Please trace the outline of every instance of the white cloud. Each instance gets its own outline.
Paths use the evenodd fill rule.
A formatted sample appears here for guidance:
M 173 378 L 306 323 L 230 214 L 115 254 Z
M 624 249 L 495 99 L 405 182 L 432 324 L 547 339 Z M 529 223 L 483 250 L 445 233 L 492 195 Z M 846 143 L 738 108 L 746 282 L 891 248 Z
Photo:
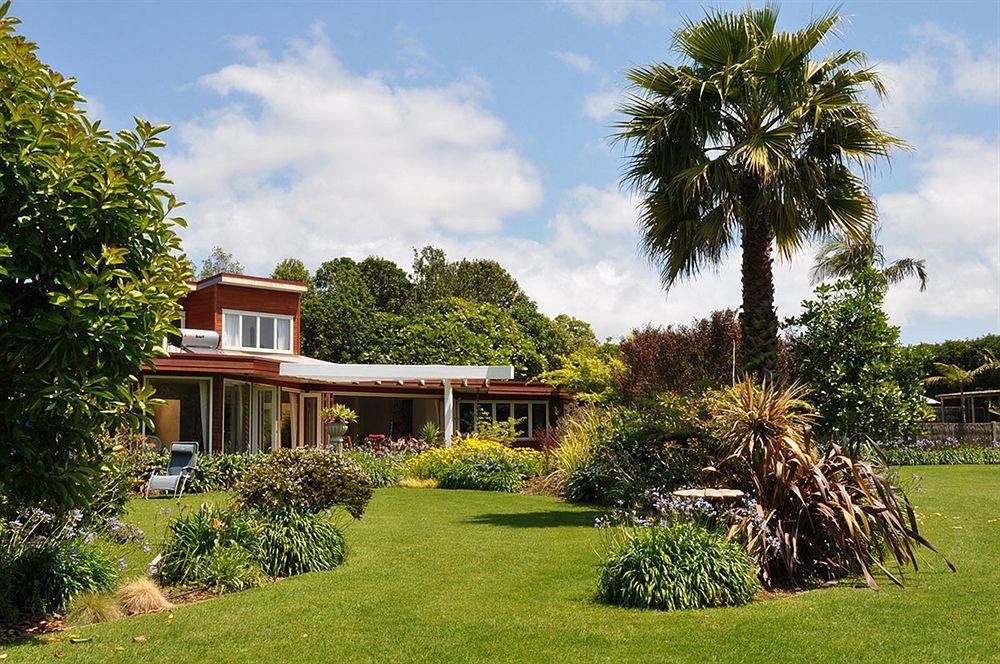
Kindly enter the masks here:
M 586 116 L 598 122 L 606 122 L 615 112 L 621 98 L 621 93 L 617 91 L 603 89 L 591 93 L 585 96 L 583 104 L 583 111 Z
M 590 57 L 578 53 L 563 51 L 555 51 L 551 55 L 573 69 L 581 73 L 588 73 L 592 71 L 593 67 L 593 62 Z
M 953 107 L 957 101 L 1000 105 L 1000 55 L 995 44 L 975 48 L 963 37 L 933 24 L 924 24 L 910 31 L 914 44 L 906 58 L 899 61 L 885 61 L 876 64 L 887 87 L 887 97 L 881 104 L 879 110 L 880 118 L 888 128 L 900 132 L 912 132 L 919 128 L 935 108 Z M 930 120 L 940 119 L 931 115 Z
M 512 147 L 512 137 L 502 121 L 482 107 L 483 82 L 473 77 L 437 87 L 392 85 L 378 76 L 352 73 L 334 55 L 320 27 L 277 58 L 258 57 L 254 63 L 230 65 L 199 80 L 228 102 L 179 128 L 181 151 L 172 154 L 167 165 L 181 196 L 190 203 L 186 213 L 192 224 L 185 237 L 188 251 L 196 257 L 218 243 L 237 254 L 249 268 L 265 272 L 281 256 L 296 255 L 308 261 L 343 254 L 342 247 L 383 244 L 388 237 L 408 246 L 436 233 L 455 232 L 473 235 L 498 231 L 506 217 L 536 208 L 543 196 L 536 168 Z
M 890 258 L 909 256 L 927 260 L 928 290 L 922 294 L 913 286 L 901 285 L 893 288 L 888 299 L 889 309 L 897 322 L 903 322 L 915 316 L 993 318 L 1000 324 L 1000 143 L 966 137 L 949 137 L 930 144 L 920 167 L 921 177 L 914 191 L 888 193 L 879 198 L 884 240 L 891 253 Z
M 593 23 L 614 26 L 618 26 L 635 17 L 651 16 L 659 10 L 659 6 L 651 0 L 555 0 L 557 4 L 562 5 L 578 16 Z

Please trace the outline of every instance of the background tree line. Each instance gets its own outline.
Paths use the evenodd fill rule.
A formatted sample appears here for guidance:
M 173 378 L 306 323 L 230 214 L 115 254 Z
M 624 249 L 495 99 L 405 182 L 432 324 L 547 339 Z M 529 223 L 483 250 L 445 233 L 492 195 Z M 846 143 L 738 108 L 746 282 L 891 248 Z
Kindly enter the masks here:
M 449 261 L 443 250 L 429 246 L 415 252 L 411 274 L 388 259 L 371 256 L 359 262 L 345 256 L 322 263 L 312 274 L 298 258 L 286 258 L 275 267 L 271 277 L 303 281 L 310 287 L 302 300 L 302 347 L 305 354 L 331 362 L 388 363 L 512 364 L 518 378 L 533 378 L 560 364 L 560 358 L 583 348 L 598 346 L 590 324 L 564 314 L 551 318 L 540 312 L 536 303 L 525 294 L 515 279 L 496 261 L 485 259 Z

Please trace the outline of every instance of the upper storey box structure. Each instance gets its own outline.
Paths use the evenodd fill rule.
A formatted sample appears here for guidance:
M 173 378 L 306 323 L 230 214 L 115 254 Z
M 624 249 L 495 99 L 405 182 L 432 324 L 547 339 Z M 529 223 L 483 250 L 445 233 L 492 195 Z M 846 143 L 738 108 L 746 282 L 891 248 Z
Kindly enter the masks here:
M 219 336 L 221 350 L 241 351 L 256 354 L 278 354 L 299 355 L 301 348 L 300 320 L 301 296 L 307 289 L 305 283 L 225 273 L 221 273 L 196 282 L 189 282 L 190 291 L 180 302 L 183 309 L 182 327 L 186 328 L 215 331 Z

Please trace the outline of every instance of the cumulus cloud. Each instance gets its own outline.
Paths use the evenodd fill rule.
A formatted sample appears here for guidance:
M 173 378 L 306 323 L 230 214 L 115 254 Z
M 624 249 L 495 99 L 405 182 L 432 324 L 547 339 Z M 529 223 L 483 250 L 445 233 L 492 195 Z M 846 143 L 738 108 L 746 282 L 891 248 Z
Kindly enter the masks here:
M 917 130 L 935 108 L 942 108 L 958 101 L 995 105 L 1000 103 L 1000 55 L 995 44 L 973 45 L 964 37 L 928 22 L 909 31 L 914 45 L 903 60 L 875 63 L 886 85 L 888 95 L 879 108 L 880 119 L 891 129 L 901 132 L 911 132 Z
M 556 0 L 556 4 L 563 6 L 579 17 L 593 23 L 611 26 L 618 26 L 635 17 L 651 16 L 659 10 L 659 6 L 651 0 Z
M 223 104 L 179 128 L 181 151 L 172 154 L 167 165 L 188 205 L 187 215 L 193 222 L 185 238 L 188 251 L 196 256 L 221 243 L 256 269 L 267 269 L 277 256 L 296 255 L 309 260 L 341 254 L 341 247 L 396 239 L 407 244 L 438 233 L 455 232 L 474 235 L 498 231 L 508 216 L 534 209 L 542 200 L 542 188 L 535 166 L 519 154 L 504 122 L 482 106 L 483 83 L 474 77 L 435 87 L 394 85 L 377 75 L 352 73 L 334 55 L 320 27 L 276 58 L 259 53 L 252 63 L 230 65 L 201 78 L 199 83 L 225 100 Z M 254 41 L 244 40 L 243 46 L 260 47 Z
M 879 198 L 884 238 L 894 257 L 909 256 L 926 259 L 929 276 L 927 292 L 923 293 L 903 285 L 893 288 L 888 299 L 889 309 L 898 323 L 916 316 L 991 318 L 1000 326 L 1000 144 L 994 141 L 957 136 L 942 139 L 927 145 L 919 169 L 921 174 L 915 190 L 885 194 Z

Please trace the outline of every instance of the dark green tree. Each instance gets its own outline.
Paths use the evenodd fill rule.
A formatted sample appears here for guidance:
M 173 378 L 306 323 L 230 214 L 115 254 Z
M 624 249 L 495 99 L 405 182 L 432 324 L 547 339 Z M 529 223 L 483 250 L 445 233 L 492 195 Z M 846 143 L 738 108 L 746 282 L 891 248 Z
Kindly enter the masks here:
M 271 277 L 277 279 L 282 279 L 301 282 L 311 286 L 312 277 L 302 261 L 296 258 L 290 258 L 283 259 L 277 264 L 272 272 Z
M 358 264 L 358 269 L 367 288 L 374 298 L 374 306 L 380 311 L 399 314 L 410 303 L 413 285 L 405 271 L 389 260 L 381 257 L 369 256 Z
M 148 413 L 148 390 L 139 388 L 138 377 L 167 336 L 189 273 L 175 229 L 184 222 L 173 214 L 177 205 L 156 151 L 165 145 L 161 136 L 169 127 L 136 119 L 134 130 L 122 130 L 115 137 L 87 118 L 75 83 L 36 58 L 37 45 L 16 34 L 17 19 L 7 15 L 9 3 L 0 4 L 0 364 L 0 499 L 9 509 L 29 505 L 58 510 L 85 505 L 98 484 L 105 434 L 137 430 Z
M 803 302 L 802 313 L 789 321 L 795 333 L 793 352 L 797 362 L 797 377 L 809 387 L 809 401 L 820 413 L 817 432 L 821 439 L 840 444 L 854 457 L 865 454 L 871 444 L 884 443 L 919 434 L 930 416 L 922 382 L 922 360 L 920 353 L 899 345 L 899 328 L 890 325 L 883 307 L 886 284 L 885 276 L 874 270 L 865 270 L 845 279 L 816 287 L 815 299 Z

